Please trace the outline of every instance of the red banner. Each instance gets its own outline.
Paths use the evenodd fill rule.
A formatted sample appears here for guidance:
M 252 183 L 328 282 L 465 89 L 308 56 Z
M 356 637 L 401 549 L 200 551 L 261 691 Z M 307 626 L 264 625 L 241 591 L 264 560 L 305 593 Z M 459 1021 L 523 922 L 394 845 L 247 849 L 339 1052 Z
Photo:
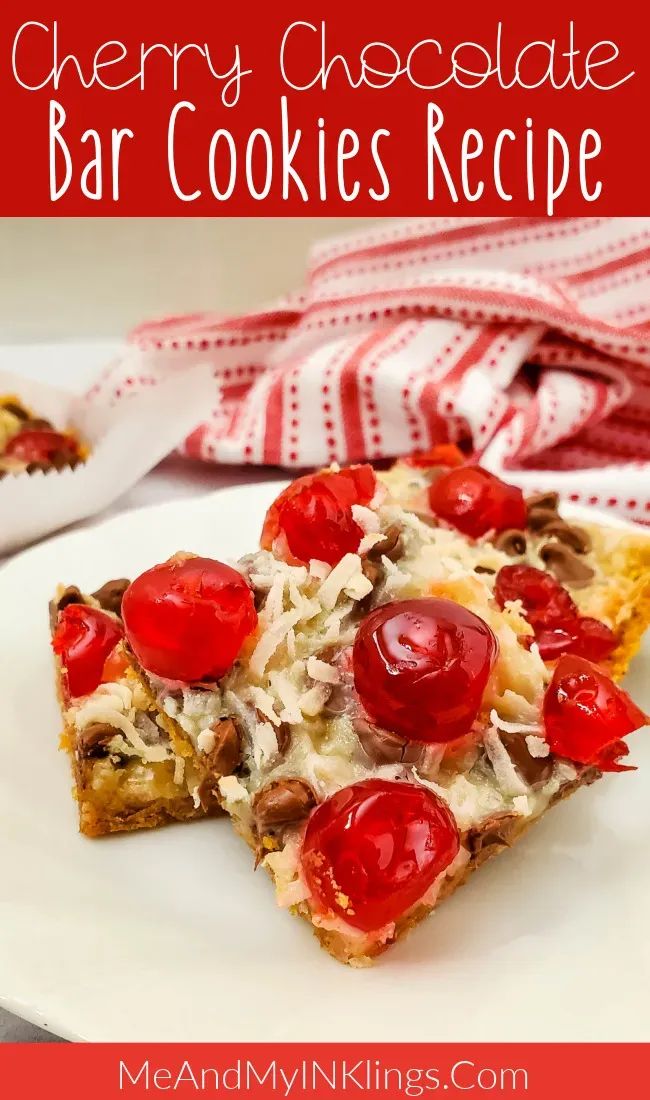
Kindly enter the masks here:
M 373 3 L 212 4 L 169 6 L 117 2 L 103 6 L 43 0 L 32 6 L 22 1 L 2 5 L 0 71 L 4 157 L 0 180 L 0 213 L 7 215 L 399 215 L 646 214 L 650 207 L 647 183 L 650 154 L 643 129 L 645 105 L 650 102 L 649 7 L 630 0 L 606 7 L 580 1 L 569 6 L 557 0 L 530 7 L 521 3 L 377 6 Z
M 0 1071 L 4 1096 L 11 1100 L 66 1096 L 66 1100 L 103 1100 L 169 1093 L 183 1097 L 202 1095 L 245 1095 L 250 1097 L 325 1100 L 350 1094 L 397 1100 L 443 1094 L 449 1098 L 467 1094 L 524 1097 L 528 1100 L 610 1100 L 614 1096 L 635 1100 L 647 1097 L 650 1047 L 645 1045 L 532 1044 L 364 1044 L 286 1044 L 279 1047 L 268 1044 L 123 1044 L 89 1045 L 45 1044 L 0 1046 Z

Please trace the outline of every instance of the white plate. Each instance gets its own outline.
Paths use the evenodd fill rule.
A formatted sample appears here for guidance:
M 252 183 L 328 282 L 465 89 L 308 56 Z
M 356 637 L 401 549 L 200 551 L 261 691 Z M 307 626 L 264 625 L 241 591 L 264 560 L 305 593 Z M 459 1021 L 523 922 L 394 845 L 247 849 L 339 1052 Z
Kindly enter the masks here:
M 7 1008 L 66 1037 L 112 1041 L 443 1040 L 650 1040 L 646 995 L 650 978 L 648 852 L 650 837 L 650 738 L 642 734 L 632 741 L 638 772 L 608 779 L 557 808 L 518 847 L 487 866 L 432 917 L 370 970 L 356 971 L 342 967 L 320 950 L 307 925 L 276 909 L 270 883 L 262 871 L 252 874 L 251 854 L 223 820 L 171 827 L 157 832 L 91 841 L 78 836 L 67 758 L 56 750 L 59 719 L 53 690 L 47 627 L 47 602 L 58 580 L 93 589 L 111 576 L 132 575 L 181 548 L 228 558 L 255 546 L 263 513 L 279 486 L 270 484 L 225 490 L 206 498 L 130 512 L 94 528 L 58 537 L 13 559 L 0 573 L 0 696 L 2 700 L 0 795 L 0 1002 Z M 649 709 L 647 649 L 630 678 L 639 701 Z

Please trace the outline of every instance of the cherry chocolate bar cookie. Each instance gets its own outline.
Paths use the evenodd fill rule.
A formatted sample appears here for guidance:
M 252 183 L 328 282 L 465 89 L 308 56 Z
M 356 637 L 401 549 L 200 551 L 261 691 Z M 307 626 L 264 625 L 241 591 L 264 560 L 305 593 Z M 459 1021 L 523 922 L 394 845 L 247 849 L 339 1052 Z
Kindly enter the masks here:
M 16 396 L 0 396 L 0 478 L 9 474 L 32 473 L 38 470 L 45 472 L 75 467 L 89 456 L 87 448 L 73 431 L 58 431 L 49 420 L 35 416 Z
M 264 523 L 260 550 L 242 559 L 236 572 L 218 561 L 183 554 L 146 572 L 129 586 L 122 603 L 125 635 L 145 689 L 180 734 L 190 719 L 230 750 L 215 759 L 211 789 L 274 882 L 277 903 L 309 921 L 323 946 L 338 960 L 360 967 L 385 950 L 487 859 L 509 845 L 556 802 L 609 772 L 626 770 L 627 738 L 648 720 L 600 662 L 611 662 L 621 641 L 613 626 L 587 614 L 541 558 L 513 563 L 529 572 L 513 576 L 509 550 L 494 544 L 497 530 L 522 530 L 526 512 L 522 497 L 514 524 L 509 509 L 518 491 L 491 483 L 492 521 L 483 533 L 460 530 L 448 517 L 407 509 L 368 465 L 299 477 L 272 505 Z M 551 649 L 547 631 L 558 634 Z
M 450 552 L 464 556 L 468 542 L 481 557 L 477 567 L 494 575 L 495 596 L 502 607 L 505 602 L 519 599 L 543 658 L 550 661 L 566 653 L 575 653 L 604 664 L 617 681 L 622 678 L 650 620 L 650 536 L 592 523 L 576 523 L 562 516 L 557 493 L 537 493 L 524 499 L 522 491 L 476 465 L 470 465 L 454 445 L 441 445 L 428 453 L 397 461 L 390 470 L 379 475 L 395 501 L 416 512 L 425 522 L 438 524 L 438 542 Z
M 68 752 L 72 766 L 81 833 L 92 837 L 193 819 L 221 811 L 211 790 L 212 762 L 197 748 L 202 733 L 190 716 L 182 727 L 170 722 L 157 703 L 154 694 L 144 686 L 124 638 L 120 604 L 129 581 L 115 579 L 91 595 L 83 595 L 77 587 L 61 587 L 49 607 L 56 668 L 57 691 L 64 723 L 60 746 Z

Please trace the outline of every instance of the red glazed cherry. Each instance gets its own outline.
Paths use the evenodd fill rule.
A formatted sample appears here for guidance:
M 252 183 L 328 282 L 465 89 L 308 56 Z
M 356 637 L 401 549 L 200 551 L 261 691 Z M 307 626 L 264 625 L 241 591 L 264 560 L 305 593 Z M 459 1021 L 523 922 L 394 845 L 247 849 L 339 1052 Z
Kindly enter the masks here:
M 526 528 L 526 509 L 523 494 L 520 488 L 508 484 L 480 466 L 464 466 L 445 472 L 433 482 L 428 491 L 429 504 L 433 513 L 448 524 L 471 538 L 478 538 L 490 531 L 498 532 L 510 528 Z
M 310 815 L 302 847 L 302 870 L 316 907 L 340 917 L 347 923 L 366 932 L 376 931 L 397 920 L 420 900 L 436 879 L 452 862 L 459 850 L 459 835 L 457 825 L 446 803 L 424 787 L 405 782 L 370 779 L 342 789 L 317 807 Z
M 526 617 L 533 627 L 540 654 L 545 661 L 552 661 L 566 653 L 576 654 L 594 661 L 602 661 L 610 655 L 617 643 L 616 636 L 605 624 L 594 618 L 579 616 L 578 610 L 570 595 L 555 578 L 541 570 L 525 565 L 504 566 L 496 576 L 495 597 L 502 608 L 507 601 L 521 600 Z
M 105 612 L 82 604 L 70 604 L 60 612 L 52 641 L 54 651 L 60 659 L 65 671 L 69 694 L 74 698 L 92 693 L 103 680 L 104 665 L 123 635 L 120 624 Z
M 240 573 L 228 566 L 212 559 L 200 557 L 183 558 L 179 557 L 154 567 L 135 579 L 125 592 L 122 603 L 122 614 L 127 638 L 142 667 L 149 672 L 166 679 L 184 682 L 218 679 L 231 668 L 245 640 L 256 628 L 257 618 L 252 591 Z
M 435 445 L 429 451 L 417 451 L 405 457 L 402 461 L 406 464 L 417 468 L 450 467 L 458 467 L 466 463 L 466 457 L 456 445 L 448 443 Z
M 306 563 L 315 558 L 333 566 L 347 553 L 356 553 L 364 533 L 360 525 L 355 522 L 352 511 L 352 504 L 367 505 L 375 495 L 376 481 L 374 472 L 368 464 L 335 471 L 324 471 L 299 478 L 284 490 L 270 508 L 265 519 L 261 540 L 262 548 L 272 550 L 277 556 L 294 564 Z
M 75 441 L 69 436 L 52 430 L 42 429 L 20 431 L 8 441 L 4 451 L 5 455 L 27 463 L 36 462 L 50 462 L 57 453 L 63 452 L 72 457 L 78 453 Z
M 509 601 L 521 600 L 526 618 L 534 627 L 538 624 L 546 626 L 571 620 L 577 616 L 577 608 L 569 593 L 548 573 L 528 565 L 508 565 L 500 569 L 495 581 L 495 596 L 500 607 Z
M 536 624 L 534 638 L 519 639 L 529 648 L 533 641 L 537 643 L 540 655 L 544 661 L 553 661 L 566 653 L 575 651 L 576 641 L 576 632 L 579 620 L 577 619 L 559 622 L 546 626 L 542 624 Z
M 574 625 L 574 638 L 567 652 L 584 657 L 588 660 L 598 663 L 609 657 L 617 645 L 617 639 L 615 634 L 607 625 L 596 619 L 589 617 L 580 617 Z
M 450 600 L 435 598 L 422 598 L 388 604 L 372 612 L 361 625 L 353 649 L 353 666 L 355 686 L 363 706 L 375 723 L 408 739 L 428 743 L 446 743 L 468 733 L 480 710 L 483 694 L 498 652 L 497 640 L 489 626 L 476 615 Z
M 572 655 L 562 657 L 558 663 L 544 699 L 544 721 L 547 739 L 553 753 L 580 764 L 596 766 L 603 771 L 629 770 L 617 761 L 628 754 L 628 746 L 620 739 L 647 724 L 648 719 L 625 692 L 612 681 L 604 672 L 582 658 Z

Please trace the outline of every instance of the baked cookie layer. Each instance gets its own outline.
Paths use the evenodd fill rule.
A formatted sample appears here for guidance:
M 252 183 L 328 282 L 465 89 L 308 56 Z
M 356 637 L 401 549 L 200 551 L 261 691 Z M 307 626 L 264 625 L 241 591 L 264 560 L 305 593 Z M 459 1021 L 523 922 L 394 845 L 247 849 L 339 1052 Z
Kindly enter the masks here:
M 205 784 L 206 774 L 191 739 L 180 730 L 174 730 L 173 741 L 154 698 L 143 689 L 134 661 L 125 643 L 120 642 L 112 659 L 113 675 L 90 695 L 72 700 L 67 693 L 65 670 L 55 655 L 57 693 L 64 724 L 59 745 L 69 754 L 74 781 L 74 796 L 78 805 L 80 832 L 91 837 L 160 826 L 171 822 L 192 820 L 221 812 L 219 804 L 210 792 L 210 784 Z M 79 603 L 99 609 L 119 621 L 121 596 L 128 581 L 110 581 L 93 595 L 85 595 L 76 586 L 60 587 L 50 606 L 51 628 L 55 630 L 60 611 L 70 604 Z

